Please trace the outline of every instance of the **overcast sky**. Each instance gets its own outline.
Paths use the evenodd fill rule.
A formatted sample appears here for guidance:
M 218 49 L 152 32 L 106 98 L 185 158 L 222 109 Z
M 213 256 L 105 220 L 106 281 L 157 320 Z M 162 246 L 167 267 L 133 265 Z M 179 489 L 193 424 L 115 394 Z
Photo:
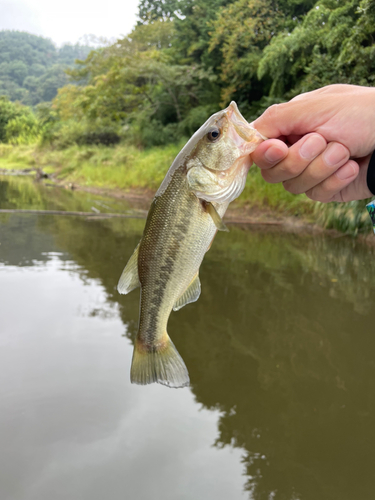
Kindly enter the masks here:
M 139 0 L 107 0 L 98 2 L 94 0 L 0 0 L 0 30 L 6 29 L 24 31 L 50 38 L 59 46 L 65 42 L 76 43 L 83 35 L 90 34 L 109 39 L 116 38 L 129 33 L 136 22 L 137 7 Z

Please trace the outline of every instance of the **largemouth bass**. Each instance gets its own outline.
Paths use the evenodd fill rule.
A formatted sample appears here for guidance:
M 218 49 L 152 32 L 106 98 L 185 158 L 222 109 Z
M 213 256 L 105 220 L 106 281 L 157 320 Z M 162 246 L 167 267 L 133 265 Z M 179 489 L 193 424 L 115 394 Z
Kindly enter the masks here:
M 246 177 L 251 164 L 250 154 L 263 139 L 261 135 L 247 123 L 238 110 L 236 103 L 232 102 L 227 108 L 211 116 L 191 138 L 175 159 L 153 200 L 142 238 L 122 273 L 118 285 L 118 291 L 125 295 L 140 285 L 141 293 L 139 327 L 135 342 L 131 370 L 131 382 L 139 384 L 161 383 L 170 387 L 182 387 L 189 384 L 189 376 L 185 364 L 167 333 L 167 323 L 172 309 L 176 311 L 199 298 L 201 287 L 199 279 L 199 267 L 218 230 L 227 230 L 222 219 L 230 202 L 240 195 L 245 185 Z

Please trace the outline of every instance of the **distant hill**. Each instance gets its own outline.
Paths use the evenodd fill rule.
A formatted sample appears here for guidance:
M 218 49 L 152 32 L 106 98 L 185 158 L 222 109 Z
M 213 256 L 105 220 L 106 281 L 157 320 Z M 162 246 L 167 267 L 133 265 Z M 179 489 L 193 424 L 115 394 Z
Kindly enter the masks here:
M 63 71 L 68 67 L 73 67 L 76 59 L 85 59 L 92 47 L 81 45 L 65 45 L 59 49 L 49 40 L 39 36 L 29 34 L 24 32 L 0 30 L 0 95 L 6 95 L 13 101 L 17 100 L 28 105 L 34 105 L 44 101 L 50 101 L 56 94 L 58 88 L 66 84 L 67 76 Z

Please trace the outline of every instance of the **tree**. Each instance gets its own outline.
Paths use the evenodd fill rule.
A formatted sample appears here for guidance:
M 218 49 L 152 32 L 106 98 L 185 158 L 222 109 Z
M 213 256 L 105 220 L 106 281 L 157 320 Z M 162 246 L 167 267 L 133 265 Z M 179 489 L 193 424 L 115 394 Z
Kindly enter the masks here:
M 158 20 L 151 24 L 138 26 L 130 35 L 112 46 L 91 52 L 85 61 L 79 62 L 79 68 L 69 71 L 70 76 L 77 81 L 85 80 L 87 84 L 73 92 L 71 86 L 60 89 L 54 104 L 63 116 L 81 113 L 86 121 L 98 127 L 131 124 L 138 130 L 149 127 L 152 121 L 154 130 L 173 124 L 181 124 L 187 117 L 193 107 L 209 105 L 215 96 L 212 87 L 215 78 L 211 71 L 207 70 L 196 64 L 192 65 L 176 64 L 173 52 L 170 47 L 170 40 L 174 33 L 173 21 L 164 21 Z M 182 125 L 190 130 L 193 122 L 189 120 Z M 67 102 L 74 93 L 74 99 Z M 208 112 L 203 110 L 200 116 Z M 66 107 L 72 110 L 67 112 Z
M 6 97 L 0 95 L 0 142 L 25 143 L 35 140 L 39 132 L 39 126 L 38 121 L 31 109 L 18 103 L 13 103 Z
M 17 105 L 9 101 L 6 97 L 0 96 L 0 143 L 5 141 L 6 129 L 7 123 L 17 115 Z
M 333 0 L 321 0 L 315 7 L 308 12 L 302 23 L 291 32 L 284 32 L 275 37 L 265 49 L 259 65 L 258 75 L 260 79 L 269 76 L 273 81 L 270 91 L 270 95 L 288 98 L 301 92 L 305 92 L 332 83 L 348 83 L 366 85 L 372 85 L 374 81 L 375 59 L 374 37 L 375 33 L 375 4 L 369 0 L 344 0 L 340 2 Z
M 240 106 L 249 108 L 249 103 L 259 100 L 267 91 L 270 83 L 266 80 L 260 82 L 257 75 L 258 67 L 264 48 L 268 45 L 272 38 L 284 24 L 284 15 L 275 7 L 275 3 L 271 0 L 238 0 L 221 11 L 216 21 L 212 22 L 212 29 L 210 45 L 210 50 L 220 47 L 223 58 L 220 70 L 223 83 L 222 97 L 223 105 L 232 99 L 236 99 Z
M 25 104 L 34 105 L 40 102 L 51 100 L 57 94 L 57 88 L 66 84 L 67 80 L 65 69 L 74 65 L 76 59 L 86 57 L 92 48 L 80 45 L 65 45 L 58 50 L 50 40 L 26 33 L 15 31 L 0 31 L 0 95 L 7 95 L 12 101 L 19 100 Z
M 158 20 L 166 20 L 181 15 L 180 8 L 181 0 L 141 0 L 139 3 L 138 11 L 139 23 L 137 24 L 148 24 L 154 22 Z

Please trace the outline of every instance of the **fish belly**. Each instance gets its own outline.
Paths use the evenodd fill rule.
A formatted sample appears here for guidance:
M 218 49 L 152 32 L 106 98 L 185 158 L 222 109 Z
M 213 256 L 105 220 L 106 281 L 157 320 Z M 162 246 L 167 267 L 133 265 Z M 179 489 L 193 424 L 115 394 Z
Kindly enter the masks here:
M 204 256 L 216 232 L 216 228 L 210 216 L 205 210 L 201 202 L 188 188 L 186 177 L 182 172 L 177 171 L 172 177 L 170 184 L 163 194 L 155 199 L 151 208 L 140 247 L 138 261 L 139 278 L 141 285 L 141 307 L 139 331 L 139 340 L 146 344 L 151 344 L 159 341 L 166 331 L 167 321 L 174 304 L 187 288 L 198 271 Z

